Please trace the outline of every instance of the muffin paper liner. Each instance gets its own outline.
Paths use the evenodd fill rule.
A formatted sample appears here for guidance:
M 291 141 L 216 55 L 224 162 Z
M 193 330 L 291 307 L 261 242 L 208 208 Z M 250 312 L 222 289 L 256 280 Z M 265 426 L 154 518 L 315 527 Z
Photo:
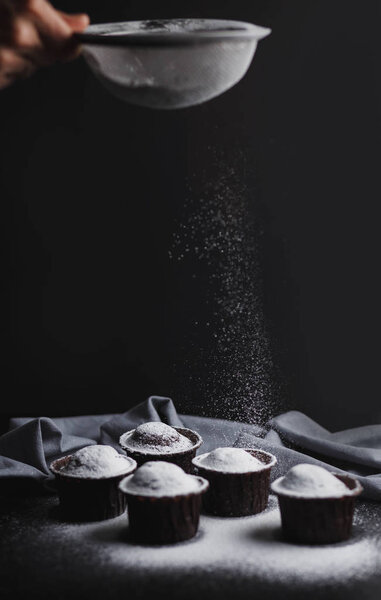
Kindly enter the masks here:
M 128 508 L 129 530 L 132 541 L 143 544 L 157 545 L 172 544 L 190 539 L 196 535 L 198 529 L 202 495 L 208 487 L 208 482 L 198 478 L 202 484 L 199 491 L 195 493 L 170 497 L 151 497 L 135 495 L 125 492 Z
M 104 520 L 118 516 L 126 510 L 126 499 L 119 489 L 119 482 L 134 471 L 137 467 L 132 465 L 130 470 L 122 474 L 112 477 L 95 479 L 89 478 L 68 476 L 60 473 L 60 469 L 70 460 L 70 455 L 53 462 L 51 466 L 51 470 L 54 474 L 56 478 L 56 485 L 60 502 L 60 508 L 62 515 L 66 520 L 79 522 Z
M 169 453 L 152 453 L 134 450 L 129 447 L 128 443 L 124 443 L 123 439 L 126 434 L 123 434 L 120 439 L 120 445 L 126 452 L 127 456 L 132 457 L 137 463 L 138 467 L 149 461 L 163 461 L 172 463 L 178 465 L 187 473 L 194 473 L 192 462 L 197 450 L 203 442 L 201 437 L 198 433 L 186 428 L 172 427 L 182 435 L 186 437 L 193 443 L 193 447 L 184 451 Z
M 269 494 L 270 476 L 271 468 L 276 462 L 276 458 L 269 453 L 258 450 L 243 448 L 248 452 L 263 463 L 263 469 L 255 472 L 239 473 L 230 473 L 204 468 L 200 465 L 197 457 L 193 463 L 197 469 L 197 473 L 209 481 L 210 487 L 203 499 L 203 507 L 206 512 L 215 516 L 230 517 L 237 517 L 253 515 L 261 512 L 267 507 Z
M 356 479 L 346 475 L 334 474 L 337 478 L 344 482 L 354 495 L 337 498 L 300 498 L 278 493 L 278 498 L 282 521 L 282 528 L 285 539 L 291 542 L 306 544 L 330 544 L 347 540 L 351 534 L 356 496 L 361 493 L 362 488 Z

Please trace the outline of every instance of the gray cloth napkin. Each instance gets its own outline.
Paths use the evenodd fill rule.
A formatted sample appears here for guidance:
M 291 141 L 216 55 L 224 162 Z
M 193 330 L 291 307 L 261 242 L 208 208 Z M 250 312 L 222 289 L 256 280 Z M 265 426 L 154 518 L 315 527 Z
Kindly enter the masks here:
M 305 415 L 296 411 L 290 411 L 271 420 L 265 428 L 244 423 L 196 416 L 178 415 L 170 398 L 154 396 L 123 414 L 54 418 L 19 418 L 11 419 L 9 431 L 0 437 L 0 486 L 3 493 L 12 488 L 12 482 L 28 491 L 33 483 L 40 491 L 51 489 L 52 475 L 48 467 L 53 460 L 90 444 L 108 444 L 121 451 L 118 442 L 120 435 L 146 421 L 161 421 L 174 426 L 184 426 L 198 431 L 205 441 L 200 452 L 209 451 L 219 446 L 254 447 L 268 451 L 276 455 L 278 462 L 272 473 L 273 478 L 283 475 L 292 466 L 301 462 L 321 465 L 337 472 L 355 474 L 364 487 L 363 498 L 381 501 L 381 425 L 373 425 L 332 433 L 322 427 Z

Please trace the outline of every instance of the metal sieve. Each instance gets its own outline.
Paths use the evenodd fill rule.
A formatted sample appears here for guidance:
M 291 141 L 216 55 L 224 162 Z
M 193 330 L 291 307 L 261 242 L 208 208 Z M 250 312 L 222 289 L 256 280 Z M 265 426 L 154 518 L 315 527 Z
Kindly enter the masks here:
M 76 37 L 83 43 L 83 55 L 94 74 L 112 94 L 131 103 L 158 109 L 175 109 L 200 104 L 223 93 L 240 81 L 249 68 L 259 40 L 270 34 L 271 30 L 248 23 L 236 21 L 201 19 L 175 19 L 154 21 L 139 21 L 92 25 Z

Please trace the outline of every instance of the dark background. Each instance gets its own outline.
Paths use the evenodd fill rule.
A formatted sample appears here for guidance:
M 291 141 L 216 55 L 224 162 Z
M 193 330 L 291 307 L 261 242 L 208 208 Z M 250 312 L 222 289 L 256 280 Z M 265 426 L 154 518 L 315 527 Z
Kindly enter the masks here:
M 188 285 L 194 265 L 175 267 L 167 255 L 179 222 L 186 221 L 186 197 L 193 193 L 193 210 L 207 180 L 214 182 L 233 165 L 235 182 L 246 186 L 255 222 L 260 222 L 261 240 L 259 248 L 264 313 L 268 324 L 279 386 L 279 409 L 299 408 L 333 430 L 379 421 L 380 333 L 379 239 L 381 67 L 380 2 L 284 0 L 217 2 L 73 1 L 54 4 L 69 11 L 87 10 L 94 22 L 128 19 L 190 16 L 236 18 L 272 27 L 274 33 L 261 43 L 247 77 L 231 91 L 208 104 L 176 112 L 157 112 L 128 105 L 110 96 L 91 75 L 83 60 L 44 70 L 29 80 L 0 93 L 1 327 L 1 408 L 4 424 L 8 415 L 59 415 L 123 411 L 152 394 L 171 395 L 180 411 L 224 416 L 224 403 L 210 404 L 204 387 L 190 377 L 192 364 L 184 377 L 172 365 L 181 363 L 188 344 L 213 352 L 207 328 L 201 325 L 195 338 L 191 319 L 205 323 L 204 290 L 208 264 L 195 285 Z M 197 381 L 207 378 L 201 367 Z M 200 370 L 200 361 L 195 360 L 193 369 Z

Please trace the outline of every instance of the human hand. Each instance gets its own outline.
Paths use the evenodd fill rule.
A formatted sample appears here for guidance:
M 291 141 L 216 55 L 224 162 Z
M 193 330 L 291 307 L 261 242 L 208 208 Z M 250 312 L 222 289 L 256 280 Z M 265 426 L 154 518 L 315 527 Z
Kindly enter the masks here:
M 0 89 L 7 87 L 15 81 L 29 76 L 39 67 L 49 65 L 57 61 L 65 61 L 73 59 L 79 54 L 80 48 L 73 38 L 73 33 L 83 31 L 89 23 L 89 17 L 84 14 L 71 15 L 58 11 L 46 0 L 0 0 Z

